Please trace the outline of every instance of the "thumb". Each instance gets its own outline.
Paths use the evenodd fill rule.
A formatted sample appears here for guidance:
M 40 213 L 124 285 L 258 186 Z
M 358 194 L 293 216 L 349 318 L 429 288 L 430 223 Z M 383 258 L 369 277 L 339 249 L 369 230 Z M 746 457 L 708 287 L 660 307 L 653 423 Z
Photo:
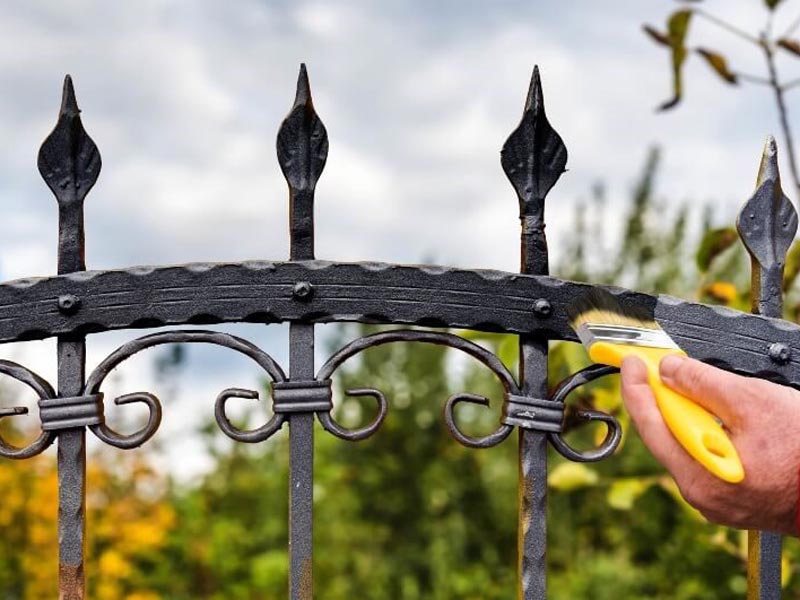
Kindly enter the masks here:
M 723 421 L 728 428 L 737 426 L 741 420 L 742 412 L 741 407 L 753 398 L 752 379 L 734 374 L 690 358 L 677 355 L 667 355 L 660 361 L 659 374 L 662 380 L 667 386 L 711 412 Z

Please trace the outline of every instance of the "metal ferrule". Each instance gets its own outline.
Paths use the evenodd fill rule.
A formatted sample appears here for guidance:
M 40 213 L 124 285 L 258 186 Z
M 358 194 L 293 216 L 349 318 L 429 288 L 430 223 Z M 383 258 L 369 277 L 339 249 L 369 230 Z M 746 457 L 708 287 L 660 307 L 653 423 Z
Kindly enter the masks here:
M 612 343 L 670 349 L 680 349 L 678 345 L 671 339 L 667 333 L 660 329 L 651 329 L 638 327 L 619 325 L 584 323 L 578 327 L 576 333 L 586 349 L 596 342 L 602 341 Z

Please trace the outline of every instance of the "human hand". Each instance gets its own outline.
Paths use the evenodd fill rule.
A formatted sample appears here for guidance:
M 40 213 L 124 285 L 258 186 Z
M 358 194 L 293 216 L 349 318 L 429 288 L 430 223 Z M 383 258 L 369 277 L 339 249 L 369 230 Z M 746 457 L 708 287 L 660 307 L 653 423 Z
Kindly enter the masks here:
M 690 456 L 676 440 L 663 420 L 648 382 L 645 365 L 636 357 L 626 357 L 621 367 L 623 400 L 644 443 L 673 476 L 683 497 L 710 521 L 731 527 L 768 530 L 798 537 L 798 471 L 800 467 L 800 392 L 762 379 L 740 376 L 689 358 L 668 355 L 660 363 L 660 377 L 665 384 L 714 414 L 721 420 L 739 454 L 745 470 L 745 479 L 737 484 L 728 483 L 714 476 Z

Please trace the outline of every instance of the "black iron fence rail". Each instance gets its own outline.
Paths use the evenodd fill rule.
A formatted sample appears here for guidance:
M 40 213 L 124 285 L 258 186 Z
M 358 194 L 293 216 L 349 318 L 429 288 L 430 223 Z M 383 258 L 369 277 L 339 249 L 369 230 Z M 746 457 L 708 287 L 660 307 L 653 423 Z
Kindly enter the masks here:
M 314 419 L 318 419 L 327 433 L 352 442 L 376 433 L 387 414 L 391 402 L 377 389 L 348 390 L 350 394 L 372 396 L 379 407 L 372 423 L 350 431 L 335 421 L 330 377 L 351 356 L 377 345 L 410 341 L 443 345 L 471 355 L 493 372 L 503 387 L 503 413 L 495 432 L 477 439 L 460 431 L 454 411 L 459 402 L 488 403 L 487 399 L 468 394 L 453 395 L 445 404 L 445 420 L 450 434 L 463 445 L 482 449 L 505 441 L 517 428 L 519 451 L 519 535 L 518 598 L 529 600 L 546 598 L 546 507 L 547 443 L 571 460 L 596 461 L 611 455 L 619 442 L 620 428 L 614 417 L 593 411 L 578 411 L 579 418 L 606 422 L 609 434 L 599 448 L 581 453 L 571 448 L 561 436 L 565 397 L 575 388 L 618 370 L 594 365 L 567 378 L 547 396 L 548 341 L 577 339 L 567 323 L 566 303 L 592 285 L 549 277 L 544 220 L 545 198 L 566 167 L 567 149 L 546 118 L 539 74 L 535 68 L 520 124 L 504 144 L 501 163 L 517 194 L 521 224 L 521 273 L 375 263 L 336 263 L 314 260 L 314 189 L 327 159 L 328 135 L 314 109 L 305 67 L 301 67 L 295 101 L 277 136 L 278 159 L 290 189 L 290 261 L 144 267 L 104 271 L 85 271 L 83 201 L 100 174 L 99 150 L 83 128 L 71 80 L 66 78 L 58 123 L 39 151 L 39 170 L 59 203 L 58 276 L 0 283 L 0 343 L 57 337 L 58 389 L 22 365 L 0 360 L 0 372 L 30 386 L 38 396 L 42 434 L 25 448 L 16 448 L 0 438 L 0 456 L 27 459 L 58 441 L 60 594 L 64 600 L 85 598 L 84 555 L 87 429 L 106 443 L 121 448 L 136 448 L 157 433 L 163 407 L 154 395 L 142 391 L 115 399 L 115 404 L 143 403 L 150 411 L 149 423 L 133 434 L 117 433 L 105 423 L 102 383 L 115 367 L 138 352 L 167 343 L 205 343 L 223 346 L 251 358 L 271 380 L 273 417 L 257 429 L 241 431 L 226 417 L 226 405 L 232 398 L 257 399 L 257 391 L 231 388 L 218 395 L 214 411 L 221 430 L 235 441 L 261 443 L 288 423 L 290 443 L 289 583 L 292 600 L 312 598 Z M 781 190 L 773 141 L 765 149 L 756 190 L 736 224 L 753 261 L 753 314 L 616 288 L 610 291 L 649 310 L 689 354 L 743 374 L 756 375 L 800 388 L 800 326 L 781 320 L 784 258 L 797 229 L 797 212 Z M 227 322 L 290 323 L 289 372 L 254 344 L 232 335 L 213 331 L 165 331 L 140 337 L 118 348 L 86 376 L 85 336 L 99 331 Z M 435 330 L 394 330 L 357 339 L 339 350 L 317 370 L 314 364 L 314 323 L 341 321 L 415 325 Z M 780 536 L 750 532 L 749 598 L 772 599 L 780 597 Z M 520 335 L 520 362 L 517 377 L 486 349 L 440 328 L 494 331 Z M 24 407 L 0 408 L 0 419 L 25 413 Z

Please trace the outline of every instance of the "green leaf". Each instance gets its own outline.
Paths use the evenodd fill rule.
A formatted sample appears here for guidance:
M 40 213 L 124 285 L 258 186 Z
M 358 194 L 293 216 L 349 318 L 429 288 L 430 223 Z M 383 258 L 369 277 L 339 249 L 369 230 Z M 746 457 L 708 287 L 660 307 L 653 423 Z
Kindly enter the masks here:
M 547 479 L 549 487 L 559 491 L 568 492 L 576 490 L 585 487 L 592 487 L 598 483 L 599 477 L 596 471 L 585 465 L 580 463 L 564 462 L 555 467 L 549 474 Z
M 692 10 L 680 10 L 673 13 L 668 20 L 668 39 L 672 54 L 673 86 L 673 90 L 674 94 L 673 98 L 660 105 L 659 110 L 667 110 L 674 107 L 679 103 L 682 96 L 682 67 L 687 55 L 687 49 L 685 45 L 685 40 L 692 14 Z
M 785 38 L 781 38 L 775 43 L 780 47 L 789 52 L 797 56 L 800 56 L 800 44 L 797 40 Z
M 512 335 L 505 335 L 499 344 L 496 354 L 505 365 L 513 370 L 519 359 L 519 337 Z
M 703 48 L 699 48 L 695 51 L 703 57 L 712 69 L 724 80 L 730 84 L 736 85 L 738 81 L 737 75 L 728 69 L 727 61 L 723 56 L 718 53 Z
M 607 493 L 607 502 L 613 508 L 619 510 L 631 510 L 636 500 L 652 486 L 658 481 L 654 478 L 633 478 L 628 478 L 618 479 L 613 482 Z
M 653 40 L 657 43 L 669 47 L 670 43 L 668 35 L 659 31 L 653 27 L 646 24 L 642 26 L 645 33 Z
M 770 10 L 774 10 L 777 6 L 782 0 L 764 0 L 766 5 Z
M 704 235 L 696 255 L 696 263 L 701 273 L 707 273 L 713 260 L 737 241 L 738 235 L 735 229 L 731 227 L 708 230 Z
M 787 291 L 791 288 L 800 272 L 800 240 L 793 242 L 793 243 L 787 253 L 785 264 L 783 282 L 783 290 Z

